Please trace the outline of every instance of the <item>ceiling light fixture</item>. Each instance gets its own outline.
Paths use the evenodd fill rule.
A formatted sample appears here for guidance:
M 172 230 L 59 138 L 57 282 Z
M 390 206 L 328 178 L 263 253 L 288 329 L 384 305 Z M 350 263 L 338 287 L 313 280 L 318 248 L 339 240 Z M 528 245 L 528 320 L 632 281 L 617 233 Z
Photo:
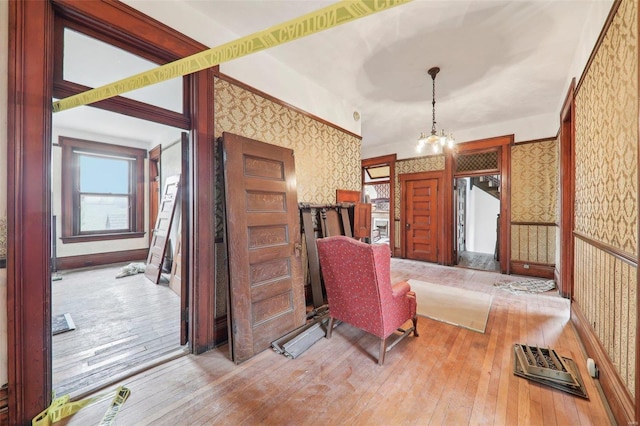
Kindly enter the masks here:
M 435 111 L 435 79 L 440 69 L 439 67 L 433 67 L 428 70 L 428 74 L 432 77 L 432 125 L 431 134 L 427 136 L 423 131 L 418 139 L 417 152 L 421 153 L 426 146 L 430 146 L 432 154 L 441 154 L 444 146 L 451 148 L 455 145 L 455 141 L 451 133 L 445 134 L 444 130 L 438 135 L 436 130 Z

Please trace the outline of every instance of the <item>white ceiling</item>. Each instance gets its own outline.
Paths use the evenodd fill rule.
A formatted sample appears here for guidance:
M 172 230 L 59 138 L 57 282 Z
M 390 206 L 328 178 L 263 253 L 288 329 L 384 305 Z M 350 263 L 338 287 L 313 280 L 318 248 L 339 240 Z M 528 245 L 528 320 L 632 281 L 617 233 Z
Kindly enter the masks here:
M 438 65 L 442 70 L 436 79 L 436 127 L 453 131 L 458 141 L 462 141 L 514 133 L 517 141 L 553 136 L 557 133 L 559 111 L 572 77 L 579 77 L 610 9 L 613 0 L 488 1 L 484 0 L 415 1 L 270 49 L 266 53 L 354 107 L 361 115 L 363 157 L 398 152 L 400 157 L 414 156 L 413 147 L 420 132 L 431 129 L 431 79 L 425 70 Z M 244 36 L 320 8 L 334 2 L 311 0 L 164 0 L 125 0 L 132 6 L 210 46 L 231 40 L 213 36 L 223 28 L 227 35 Z M 269 94 L 269 87 L 258 87 Z
M 443 1 L 418 0 L 272 49 L 268 53 L 325 88 L 341 96 L 358 109 L 362 118 L 363 152 L 380 155 L 399 145 L 414 145 L 419 133 L 431 129 L 431 79 L 426 70 L 435 65 L 442 68 L 436 79 L 436 119 L 438 129 L 452 130 L 459 141 L 516 133 L 516 140 L 554 136 L 557 132 L 559 111 L 572 77 L 579 77 L 609 11 L 613 1 L 554 0 L 550 1 L 503 1 L 465 0 Z M 330 4 L 325 1 L 214 1 L 182 0 L 238 35 L 246 35 Z M 535 123 L 536 129 L 527 129 L 527 123 Z

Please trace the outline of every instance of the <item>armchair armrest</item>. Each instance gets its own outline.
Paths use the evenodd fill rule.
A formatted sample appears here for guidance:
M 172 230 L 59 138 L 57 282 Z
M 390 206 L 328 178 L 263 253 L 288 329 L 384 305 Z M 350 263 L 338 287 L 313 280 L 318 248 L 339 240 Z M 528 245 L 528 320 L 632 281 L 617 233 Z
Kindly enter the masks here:
M 392 293 L 394 298 L 403 296 L 410 292 L 411 288 L 409 283 L 405 281 L 404 281 L 393 284 L 392 289 Z

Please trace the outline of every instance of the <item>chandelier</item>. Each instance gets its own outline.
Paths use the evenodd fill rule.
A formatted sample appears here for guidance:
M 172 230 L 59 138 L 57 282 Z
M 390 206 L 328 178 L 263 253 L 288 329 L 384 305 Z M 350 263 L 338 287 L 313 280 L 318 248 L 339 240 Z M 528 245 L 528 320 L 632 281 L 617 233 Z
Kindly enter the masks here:
M 451 133 L 447 134 L 446 135 L 443 129 L 439 135 L 436 130 L 435 109 L 435 79 L 440 69 L 439 67 L 434 67 L 427 70 L 432 79 L 432 123 L 431 134 L 429 135 L 423 132 L 420 135 L 418 139 L 417 152 L 422 153 L 425 147 L 429 146 L 432 153 L 437 154 L 441 153 L 444 146 L 451 148 L 455 145 L 455 141 Z

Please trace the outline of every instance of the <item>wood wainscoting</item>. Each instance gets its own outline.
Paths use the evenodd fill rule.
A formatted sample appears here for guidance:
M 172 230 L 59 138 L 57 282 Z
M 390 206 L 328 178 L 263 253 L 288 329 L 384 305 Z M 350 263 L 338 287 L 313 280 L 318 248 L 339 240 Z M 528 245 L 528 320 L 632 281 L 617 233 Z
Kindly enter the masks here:
M 555 265 L 551 264 L 546 264 L 522 261 L 511 261 L 511 272 L 512 274 L 529 276 L 552 279 L 555 279 L 554 274 L 555 269 Z
M 633 398 L 622 381 L 605 349 L 600 342 L 578 302 L 572 301 L 571 308 L 571 320 L 581 341 L 584 346 L 586 352 L 596 363 L 598 370 L 598 381 L 602 388 L 614 417 L 622 425 L 627 425 L 638 424 L 635 420 L 635 406 Z
M 148 249 L 138 249 L 134 250 L 131 250 L 83 255 L 64 257 L 56 259 L 58 270 L 78 269 L 79 268 L 105 265 L 118 263 L 133 262 L 144 262 L 147 256 Z

